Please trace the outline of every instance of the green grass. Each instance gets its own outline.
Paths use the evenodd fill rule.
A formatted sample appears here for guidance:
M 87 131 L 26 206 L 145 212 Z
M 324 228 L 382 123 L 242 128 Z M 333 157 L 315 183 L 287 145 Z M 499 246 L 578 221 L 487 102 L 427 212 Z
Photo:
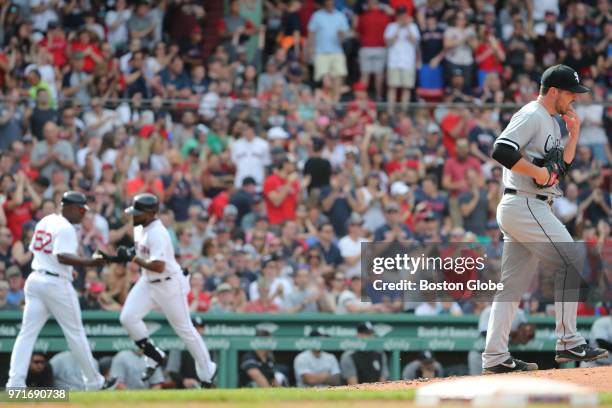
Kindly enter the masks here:
M 124 391 L 78 392 L 70 393 L 70 401 L 74 403 L 117 403 L 126 404 L 132 402 L 182 402 L 197 401 L 220 402 L 257 402 L 298 401 L 350 401 L 381 400 L 414 400 L 415 390 L 397 390 L 313 389 L 277 388 L 275 389 L 224 389 L 202 390 L 158 390 Z

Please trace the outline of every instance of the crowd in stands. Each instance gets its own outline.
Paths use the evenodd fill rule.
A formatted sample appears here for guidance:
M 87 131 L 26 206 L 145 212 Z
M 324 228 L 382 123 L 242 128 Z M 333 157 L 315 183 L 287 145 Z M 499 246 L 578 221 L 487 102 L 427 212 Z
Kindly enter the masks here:
M 361 303 L 360 252 L 363 241 L 478 242 L 499 255 L 501 244 L 494 212 L 503 192 L 500 165 L 490 158 L 493 142 L 517 108 L 502 104 L 524 104 L 537 96 L 541 71 L 556 62 L 572 66 L 592 92 L 579 97 L 576 109 L 583 123 L 578 152 L 569 177 L 561 184 L 566 196 L 555 200 L 554 210 L 575 238 L 601 248 L 604 261 L 610 263 L 610 175 L 612 14 L 607 0 L 576 2 L 552 0 L 467 1 L 415 0 L 229 1 L 222 19 L 209 18 L 206 2 L 191 0 L 128 1 L 124 0 L 0 0 L 0 311 L 23 307 L 23 282 L 30 272 L 32 254 L 28 249 L 37 219 L 58 210 L 60 195 L 70 188 L 87 194 L 92 209 L 79 227 L 83 253 L 90 256 L 98 249 L 113 253 L 116 246 L 132 244 L 132 226 L 123 211 L 134 195 L 147 191 L 158 195 L 164 204 L 159 216 L 171 235 L 180 264 L 191 272 L 190 308 L 195 312 L 316 312 L 345 313 L 405 311 L 402 303 L 383 298 Z M 114 264 L 105 268 L 80 270 L 75 281 L 84 310 L 119 310 L 139 274 L 137 264 Z M 473 305 L 434 303 L 413 306 L 416 314 L 471 314 Z M 217 42 L 205 53 L 211 31 Z

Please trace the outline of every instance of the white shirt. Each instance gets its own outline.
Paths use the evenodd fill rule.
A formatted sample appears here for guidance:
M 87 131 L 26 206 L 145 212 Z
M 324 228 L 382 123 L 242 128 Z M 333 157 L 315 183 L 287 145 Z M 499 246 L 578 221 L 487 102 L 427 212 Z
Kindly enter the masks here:
M 361 243 L 367 241 L 365 238 L 361 237 L 354 240 L 347 234 L 338 241 L 338 246 L 341 254 L 343 258 L 356 256 L 361 254 Z M 361 266 L 359 261 L 354 265 L 348 266 L 346 270 L 346 274 L 347 278 L 351 278 L 354 276 L 358 276 L 361 272 Z
M 417 48 L 420 38 L 420 33 L 416 23 L 411 23 L 404 27 L 401 26 L 396 22 L 388 24 L 383 35 L 386 41 L 392 38 L 398 33 L 398 38 L 388 49 L 387 57 L 388 61 L 388 68 L 393 69 L 415 69 L 416 65 L 416 54 Z M 409 34 L 416 38 L 415 43 L 410 42 L 408 39 Z
M 271 162 L 268 142 L 258 137 L 256 137 L 250 141 L 245 138 L 242 138 L 234 142 L 231 147 L 231 158 L 237 168 L 235 182 L 235 187 L 241 187 L 243 179 L 249 176 L 254 178 L 258 185 L 262 185 L 265 175 L 265 166 Z
M 134 228 L 134 238 L 137 256 L 142 259 L 148 262 L 155 261 L 163 261 L 166 267 L 162 273 L 153 272 L 141 267 L 142 276 L 149 281 L 159 279 L 165 279 L 166 277 L 183 278 L 183 273 L 178 263 L 176 262 L 174 249 L 168 232 L 160 220 L 156 219 L 145 227 L 139 225 Z
M 127 22 L 131 16 L 131 12 L 129 9 L 125 9 L 121 11 L 112 10 L 107 13 L 105 19 L 106 26 L 109 27 L 113 24 L 118 21 L 122 21 L 122 23 L 118 25 L 116 29 L 111 31 L 110 29 L 108 32 L 108 41 L 114 48 L 118 45 L 122 44 L 126 44 L 128 41 L 128 37 Z
M 470 26 L 462 30 L 452 26 L 447 28 L 444 34 L 444 38 L 449 38 L 457 41 L 462 39 L 463 43 L 448 49 L 446 53 L 446 59 L 452 63 L 458 65 L 469 65 L 473 63 L 473 52 L 466 39 L 477 34 Z
M 282 287 L 282 296 L 276 297 L 274 298 L 273 303 L 282 309 L 286 307 L 286 300 L 293 291 L 293 286 L 291 282 L 286 278 L 282 277 L 276 277 L 269 286 L 269 294 L 273 294 L 277 292 L 279 287 Z M 249 286 L 249 299 L 253 301 L 260 299 L 258 285 L 258 281 L 253 281 Z
M 48 24 L 53 21 L 57 22 L 59 21 L 58 16 L 56 12 L 54 7 L 52 7 L 44 10 L 44 11 L 37 13 L 32 12 L 31 15 L 32 25 L 35 30 L 43 32 L 46 32 Z M 29 6 L 30 10 L 36 7 L 43 5 L 48 5 L 53 0 L 29 0 Z M 60 4 L 58 4 L 58 8 L 62 6 L 64 2 L 60 2 Z
M 319 357 L 315 356 L 311 350 L 305 350 L 296 356 L 294 363 L 294 367 L 296 382 L 298 387 L 304 387 L 309 385 L 304 384 L 302 376 L 305 374 L 317 374 L 326 373 L 330 375 L 335 375 L 340 374 L 340 368 L 337 358 L 332 354 L 327 352 L 321 351 Z
M 102 162 L 96 153 L 92 155 L 93 170 L 94 172 L 93 176 L 93 180 L 96 184 L 101 179 L 102 171 Z M 78 150 L 76 156 L 76 163 L 78 167 L 82 169 L 85 167 L 86 163 L 87 156 L 90 152 L 89 147 L 85 147 Z
M 84 119 L 86 127 L 89 128 L 101 121 L 104 123 L 96 129 L 89 129 L 88 132 L 97 137 L 101 138 L 107 133 L 112 131 L 116 127 L 121 125 L 120 117 L 115 111 L 108 109 L 103 109 L 101 117 L 98 116 L 95 112 L 91 111 L 84 113 Z
M 72 273 L 73 267 L 68 265 L 62 264 L 57 259 L 57 254 L 71 254 L 76 255 L 78 250 L 78 239 L 75 227 L 64 217 L 58 214 L 50 214 L 39 221 L 36 225 L 34 235 L 28 249 L 33 252 L 32 270 L 41 270 L 59 274 L 70 281 L 72 281 Z

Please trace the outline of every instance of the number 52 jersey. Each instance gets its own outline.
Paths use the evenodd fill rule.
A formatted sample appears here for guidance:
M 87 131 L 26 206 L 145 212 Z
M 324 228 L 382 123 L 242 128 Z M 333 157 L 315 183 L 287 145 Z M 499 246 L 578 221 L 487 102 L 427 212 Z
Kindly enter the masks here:
M 77 254 L 78 250 L 78 241 L 76 229 L 66 218 L 58 214 L 50 214 L 41 219 L 36 225 L 34 234 L 29 247 L 33 254 L 32 268 L 34 271 L 38 270 L 47 271 L 58 274 L 62 277 L 72 281 L 72 266 L 60 264 L 56 256 L 61 253 L 70 254 Z

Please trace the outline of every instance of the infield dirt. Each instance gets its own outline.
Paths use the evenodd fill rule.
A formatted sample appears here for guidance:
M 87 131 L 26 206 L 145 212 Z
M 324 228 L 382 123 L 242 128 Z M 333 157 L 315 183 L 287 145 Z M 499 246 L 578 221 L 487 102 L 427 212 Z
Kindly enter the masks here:
M 555 369 L 516 373 L 504 374 L 496 374 L 499 376 L 529 376 L 535 378 L 542 378 L 569 382 L 578 385 L 585 386 L 596 392 L 612 392 L 612 365 L 606 367 Z M 348 388 L 359 390 L 389 390 L 412 389 L 434 382 L 443 381 L 447 381 L 452 377 L 448 378 L 416 380 L 365 384 L 343 387 L 338 387 L 338 389 Z

